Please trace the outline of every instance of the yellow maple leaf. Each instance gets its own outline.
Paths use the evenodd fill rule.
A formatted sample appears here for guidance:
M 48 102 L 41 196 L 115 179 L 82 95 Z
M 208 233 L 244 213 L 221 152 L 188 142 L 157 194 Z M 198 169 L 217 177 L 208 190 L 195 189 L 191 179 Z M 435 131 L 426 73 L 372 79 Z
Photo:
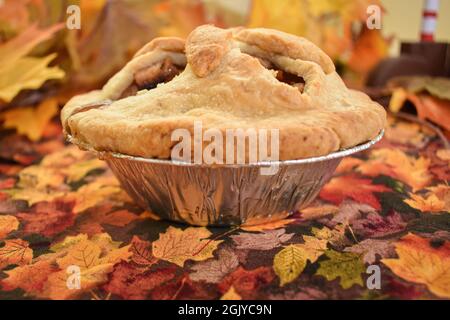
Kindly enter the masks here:
M 372 151 L 370 159 L 359 166 L 357 170 L 365 175 L 372 176 L 377 176 L 382 174 L 396 178 L 412 187 L 413 192 L 427 186 L 431 182 L 432 177 L 428 170 L 431 160 L 422 156 L 416 158 L 408 155 L 399 149 L 394 149 L 384 148 Z
M 33 260 L 31 264 L 20 266 L 6 272 L 8 278 L 2 280 L 2 286 L 8 290 L 12 290 L 16 288 L 21 288 L 27 292 L 40 298 L 61 299 L 74 298 L 87 291 L 104 283 L 107 279 L 107 275 L 112 271 L 114 264 L 122 261 L 126 261 L 131 257 L 132 253 L 129 246 L 120 247 L 120 242 L 114 242 L 108 234 L 104 233 L 95 235 L 90 238 L 84 234 L 66 237 L 63 241 L 50 247 L 51 252 L 40 256 Z M 67 285 L 69 278 L 72 274 L 68 273 L 68 268 L 73 266 L 77 267 L 79 271 L 80 289 L 76 290 L 69 289 Z
M 66 194 L 64 191 L 44 190 L 39 190 L 31 188 L 20 189 L 19 188 L 15 188 L 2 191 L 10 195 L 13 200 L 23 200 L 27 202 L 29 206 L 31 206 L 39 202 L 46 201 L 50 202 L 56 199 L 65 195 Z
M 9 215 L 0 215 L 0 239 L 2 239 L 7 236 L 10 232 L 17 230 L 19 226 L 19 222 L 17 218 L 13 216 Z
M 0 66 L 0 74 L 4 75 L 3 72 L 8 69 L 15 65 L 15 63 L 23 57 L 30 53 L 33 48 L 38 44 L 44 41 L 49 39 L 52 35 L 63 27 L 63 24 L 57 24 L 45 29 L 39 30 L 36 23 L 25 30 L 14 38 L 0 45 L 0 58 L 2 62 Z
M 213 252 L 222 241 L 213 240 L 207 239 L 211 236 L 211 232 L 206 227 L 190 227 L 184 230 L 170 226 L 165 233 L 159 234 L 159 239 L 152 243 L 152 249 L 153 255 L 157 258 L 171 262 L 182 267 L 187 260 L 201 261 L 213 257 Z
M 323 254 L 326 249 L 328 241 L 305 235 L 303 238 L 305 243 L 288 245 L 275 255 L 273 263 L 273 268 L 275 272 L 280 279 L 280 287 L 295 280 L 302 272 L 306 266 L 308 261 L 313 263 Z
M 231 286 L 228 290 L 220 299 L 221 300 L 242 300 L 242 297 L 238 294 L 234 288 L 234 286 Z
M 63 24 L 58 24 L 45 29 L 39 30 L 36 25 L 31 26 L 19 35 L 7 42 L 0 45 L 0 59 L 2 63 L 0 67 L 0 99 L 9 102 L 23 89 L 34 89 L 39 88 L 47 79 L 60 79 L 64 77 L 64 71 L 57 67 L 48 67 L 48 65 L 56 56 L 56 54 L 51 54 L 45 57 L 32 57 L 26 56 L 36 45 L 48 39 L 57 31 L 62 28 Z
M 10 68 L 2 70 L 2 73 L 0 77 L 0 98 L 9 103 L 22 89 L 38 89 L 46 81 L 50 79 L 62 79 L 65 75 L 64 71 L 58 67 L 48 67 L 48 64 L 55 59 L 56 54 L 51 54 L 43 58 L 29 57 L 24 57 L 17 61 Z
M 57 188 L 64 183 L 64 175 L 55 168 L 47 167 L 39 165 L 32 165 L 22 170 L 19 174 L 19 179 L 18 186 L 23 189 L 27 188 L 31 188 L 37 190 L 44 190 L 48 188 Z
M 249 226 L 242 226 L 239 228 L 245 231 L 256 232 L 260 232 L 266 230 L 271 230 L 278 229 L 284 227 L 294 221 L 296 220 L 294 219 L 283 219 L 275 221 L 261 224 Z
M 73 164 L 68 167 L 65 171 L 67 178 L 67 182 L 70 183 L 78 181 L 85 177 L 88 173 L 95 170 L 100 170 L 98 169 L 104 170 L 107 168 L 105 162 L 96 158 L 82 162 L 78 162 Z
M 32 107 L 25 107 L 17 108 L 7 111 L 0 115 L 0 119 L 4 120 L 3 127 L 9 129 L 16 129 L 19 134 L 23 134 L 33 141 L 37 141 L 41 138 L 46 126 L 49 122 L 58 112 L 58 104 L 57 100 L 53 98 L 43 100 L 36 108 Z M 0 88 L 0 98 L 2 97 Z
M 4 246 L 0 247 L 0 269 L 12 264 L 21 266 L 22 265 L 28 264 L 32 261 L 33 253 L 32 249 L 28 247 L 28 242 L 21 239 L 12 239 L 4 241 Z
M 343 224 L 338 224 L 332 229 L 327 228 L 329 227 L 324 227 L 320 229 L 313 227 L 311 232 L 315 235 L 314 236 L 321 240 L 325 240 L 335 245 L 342 243 L 345 239 L 345 233 L 347 226 Z
M 423 212 L 437 213 L 446 211 L 450 213 L 450 186 L 442 184 L 437 186 L 427 188 L 428 192 L 424 195 L 414 194 L 410 194 L 410 199 L 406 199 L 403 201 L 410 206 Z
M 76 204 L 73 210 L 75 213 L 79 213 L 87 209 L 98 205 L 107 200 L 107 201 L 120 204 L 131 201 L 120 185 L 116 178 L 112 176 L 102 176 L 91 182 L 80 187 L 77 191 L 67 194 L 66 199 L 75 199 Z
M 431 292 L 440 297 L 450 298 L 450 242 L 446 241 L 443 245 L 438 248 L 430 247 L 429 240 L 410 233 L 399 240 L 395 245 L 398 259 L 382 259 L 381 261 L 394 273 L 398 276 L 408 281 L 426 285 Z

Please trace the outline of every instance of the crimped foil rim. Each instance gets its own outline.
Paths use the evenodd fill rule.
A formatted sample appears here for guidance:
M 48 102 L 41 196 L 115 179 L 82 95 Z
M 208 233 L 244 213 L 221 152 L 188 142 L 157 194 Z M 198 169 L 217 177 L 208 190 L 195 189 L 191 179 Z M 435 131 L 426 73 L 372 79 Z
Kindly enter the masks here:
M 99 158 L 107 159 L 108 158 L 115 158 L 154 164 L 169 165 L 196 167 L 208 167 L 212 168 L 219 167 L 233 168 L 238 167 L 240 168 L 245 167 L 264 167 L 276 165 L 282 166 L 287 165 L 306 164 L 319 162 L 344 157 L 365 150 L 369 148 L 381 140 L 384 134 L 384 130 L 383 128 L 376 137 L 366 142 L 347 149 L 343 149 L 321 156 L 300 159 L 272 161 L 264 161 L 252 163 L 240 164 L 199 164 L 166 159 L 147 158 L 136 156 L 132 156 L 115 152 L 103 151 L 99 151 L 86 144 L 79 143 L 69 134 L 67 134 L 67 141 L 77 145 L 81 148 L 97 154 Z

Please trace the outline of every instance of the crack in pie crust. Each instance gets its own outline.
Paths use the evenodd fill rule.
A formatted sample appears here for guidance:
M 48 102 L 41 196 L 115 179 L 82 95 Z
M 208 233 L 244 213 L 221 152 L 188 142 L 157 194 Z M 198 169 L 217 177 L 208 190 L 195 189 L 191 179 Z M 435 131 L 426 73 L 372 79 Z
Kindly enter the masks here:
M 323 155 L 362 143 L 375 137 L 386 124 L 386 111 L 363 93 L 348 89 L 336 72 L 333 62 L 322 50 L 306 39 L 270 29 L 249 29 L 243 28 L 221 29 L 207 24 L 193 30 L 186 40 L 175 38 L 156 38 L 141 49 L 126 66 L 110 79 L 102 89 L 73 97 L 62 110 L 61 117 L 65 134 L 70 134 L 77 144 L 90 146 L 99 151 L 112 151 L 134 156 L 169 159 L 172 148 L 178 141 L 171 141 L 172 130 L 186 128 L 193 134 L 194 121 L 202 120 L 203 129 L 216 128 L 221 130 L 242 128 L 267 129 L 279 129 L 279 160 L 297 159 Z

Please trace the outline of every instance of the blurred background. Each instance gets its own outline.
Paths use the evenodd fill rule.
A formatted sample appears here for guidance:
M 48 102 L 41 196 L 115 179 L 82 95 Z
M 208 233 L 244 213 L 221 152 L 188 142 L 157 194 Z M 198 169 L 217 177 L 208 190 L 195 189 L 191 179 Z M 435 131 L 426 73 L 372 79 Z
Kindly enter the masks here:
M 448 78 L 450 74 L 450 0 L 176 0 L 0 0 L 0 158 L 25 164 L 31 163 L 43 153 L 47 153 L 63 143 L 58 116 L 59 110 L 73 95 L 99 88 L 118 70 L 123 66 L 142 45 L 158 36 L 185 36 L 198 25 L 209 23 L 224 27 L 241 26 L 274 28 L 308 38 L 330 55 L 348 86 L 365 91 L 394 113 L 404 111 L 443 130 L 443 134 L 449 136 L 450 128 L 450 88 Z

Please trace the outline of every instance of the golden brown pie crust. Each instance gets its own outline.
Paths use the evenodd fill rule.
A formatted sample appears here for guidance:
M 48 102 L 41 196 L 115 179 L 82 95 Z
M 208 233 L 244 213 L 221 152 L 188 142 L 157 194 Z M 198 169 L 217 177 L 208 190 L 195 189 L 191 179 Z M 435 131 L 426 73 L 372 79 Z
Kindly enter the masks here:
M 217 128 L 223 131 L 236 128 L 279 129 L 280 145 L 280 160 L 295 159 L 324 155 L 337 150 L 354 146 L 375 137 L 385 125 L 386 117 L 385 110 L 363 93 L 348 89 L 338 75 L 330 58 L 320 49 L 306 39 L 269 29 L 221 29 L 207 24 L 194 30 L 186 40 L 175 38 L 157 38 L 142 48 L 125 67 L 109 80 L 102 89 L 73 97 L 62 110 L 61 117 L 65 133 L 72 135 L 76 142 L 90 146 L 98 151 L 112 151 L 135 156 L 169 159 L 172 147 L 178 142 L 170 140 L 172 131 L 182 127 L 193 133 L 194 121 L 202 120 L 203 129 Z M 156 65 L 161 69 L 164 62 L 166 70 L 182 70 L 181 74 L 169 79 L 160 79 L 156 87 L 148 90 L 139 88 L 138 84 L 147 82 L 142 80 L 136 82 L 136 75 L 142 75 Z M 289 74 L 295 75 L 295 83 L 280 80 Z M 281 71 L 268 69 L 268 64 Z M 138 87 L 133 91 L 128 91 L 133 85 Z

